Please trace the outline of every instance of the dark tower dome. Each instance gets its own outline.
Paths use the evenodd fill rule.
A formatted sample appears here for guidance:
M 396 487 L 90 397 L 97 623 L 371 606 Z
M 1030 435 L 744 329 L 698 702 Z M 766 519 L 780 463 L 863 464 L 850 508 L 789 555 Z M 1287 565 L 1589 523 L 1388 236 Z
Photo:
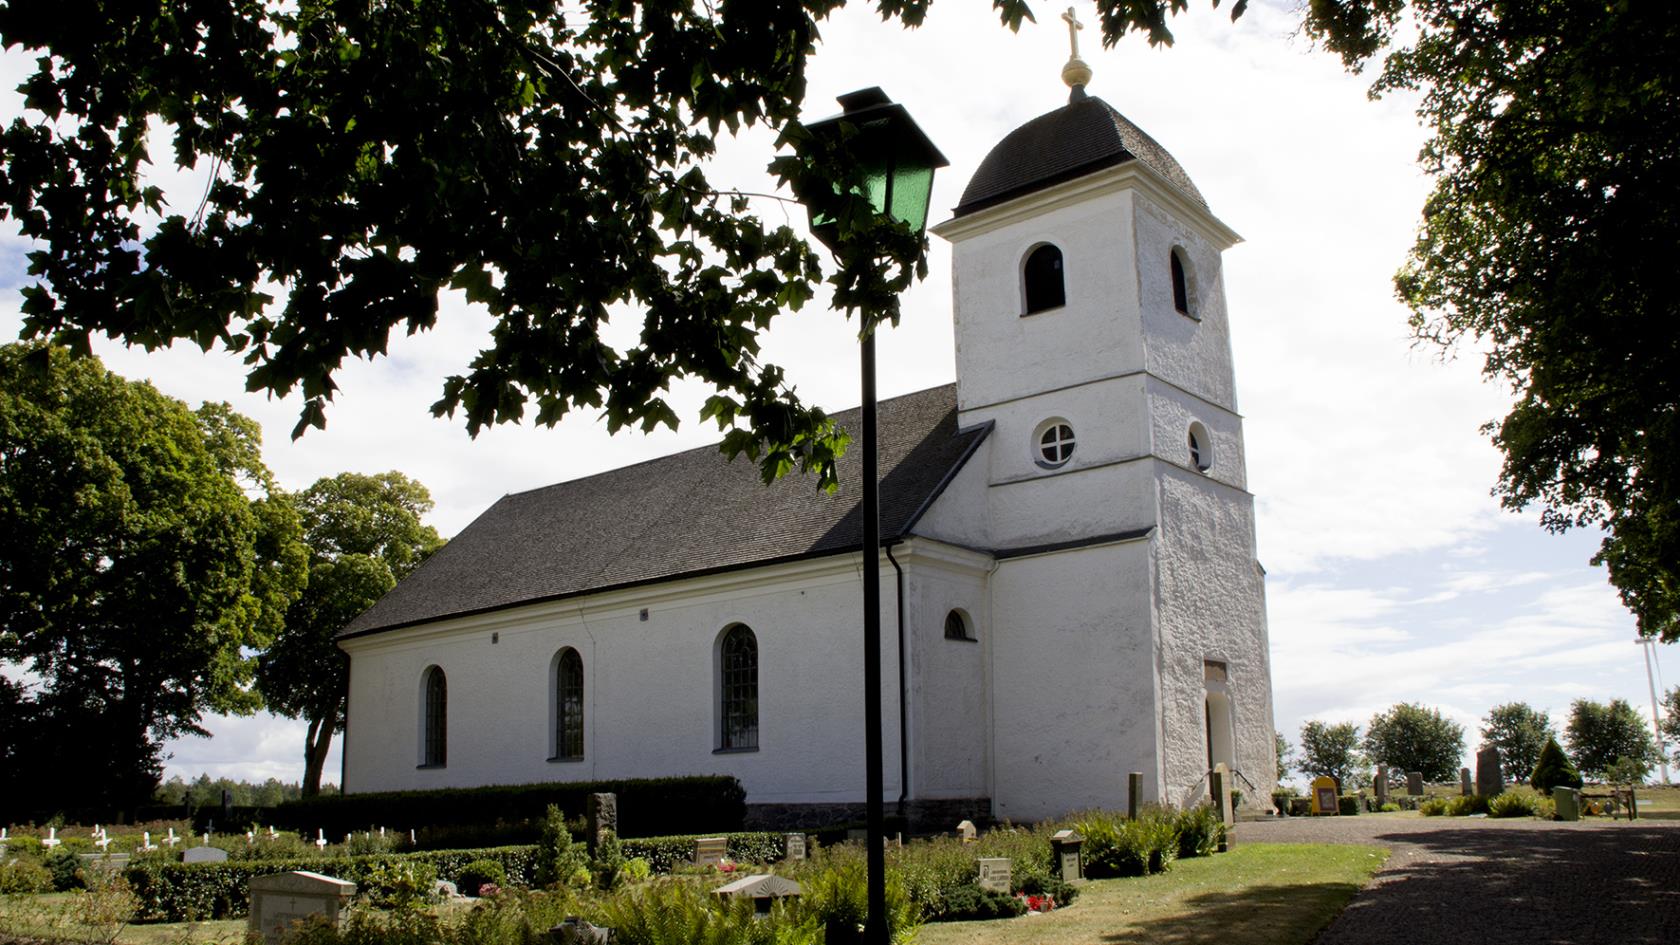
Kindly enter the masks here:
M 1163 147 L 1105 101 L 1084 95 L 1080 87 L 1069 104 L 1040 116 L 1014 130 L 989 152 L 968 184 L 953 215 L 959 217 L 1109 167 L 1136 159 L 1166 179 L 1198 206 L 1206 209 L 1206 202 L 1181 166 Z

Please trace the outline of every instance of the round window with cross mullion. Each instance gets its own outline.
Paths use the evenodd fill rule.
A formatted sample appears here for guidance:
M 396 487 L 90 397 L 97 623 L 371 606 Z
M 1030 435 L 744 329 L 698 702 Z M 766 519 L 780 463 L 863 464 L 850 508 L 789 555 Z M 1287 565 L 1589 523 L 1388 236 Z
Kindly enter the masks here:
M 1062 467 L 1070 460 L 1075 450 L 1076 440 L 1074 432 L 1067 421 L 1060 419 L 1048 420 L 1040 425 L 1035 436 L 1035 462 L 1041 467 L 1050 469 Z

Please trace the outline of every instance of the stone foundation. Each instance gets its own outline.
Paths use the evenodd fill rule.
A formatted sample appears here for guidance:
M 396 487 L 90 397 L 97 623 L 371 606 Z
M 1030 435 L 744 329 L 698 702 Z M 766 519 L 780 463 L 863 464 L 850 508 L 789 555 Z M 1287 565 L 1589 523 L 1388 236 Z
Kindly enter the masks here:
M 766 831 L 811 830 L 851 823 L 862 823 L 866 818 L 866 805 L 859 803 L 747 804 L 744 829 Z M 950 833 L 961 820 L 971 820 L 978 824 L 990 823 L 991 802 L 989 798 L 956 798 L 952 799 L 913 799 L 905 803 L 903 813 L 912 834 Z M 886 815 L 890 820 L 899 815 L 898 804 L 890 802 L 885 805 Z

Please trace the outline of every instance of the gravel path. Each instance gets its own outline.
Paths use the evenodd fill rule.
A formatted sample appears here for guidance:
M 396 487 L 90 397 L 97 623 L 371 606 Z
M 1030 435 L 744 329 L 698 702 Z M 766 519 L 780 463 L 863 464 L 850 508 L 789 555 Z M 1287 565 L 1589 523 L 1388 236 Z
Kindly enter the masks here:
M 1669 945 L 1680 941 L 1680 821 L 1554 823 L 1528 819 L 1425 818 L 1408 813 L 1320 818 L 1296 818 L 1239 824 L 1237 842 L 1368 843 L 1390 847 L 1393 855 L 1376 878 L 1320 936 L 1315 945 L 1583 945 L 1638 943 Z

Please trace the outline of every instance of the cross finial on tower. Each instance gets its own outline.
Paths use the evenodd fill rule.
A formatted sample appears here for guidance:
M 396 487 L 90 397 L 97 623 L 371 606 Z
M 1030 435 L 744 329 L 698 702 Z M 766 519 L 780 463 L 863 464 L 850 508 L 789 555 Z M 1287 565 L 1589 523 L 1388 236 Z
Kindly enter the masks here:
M 1074 7 L 1070 6 L 1061 18 L 1068 24 L 1071 51 L 1070 58 L 1063 68 L 1062 77 L 1072 90 L 1070 102 L 1078 101 L 1085 98 L 1084 87 L 1089 83 L 1093 70 L 1079 57 L 1077 32 L 1084 26 L 1078 21 Z

